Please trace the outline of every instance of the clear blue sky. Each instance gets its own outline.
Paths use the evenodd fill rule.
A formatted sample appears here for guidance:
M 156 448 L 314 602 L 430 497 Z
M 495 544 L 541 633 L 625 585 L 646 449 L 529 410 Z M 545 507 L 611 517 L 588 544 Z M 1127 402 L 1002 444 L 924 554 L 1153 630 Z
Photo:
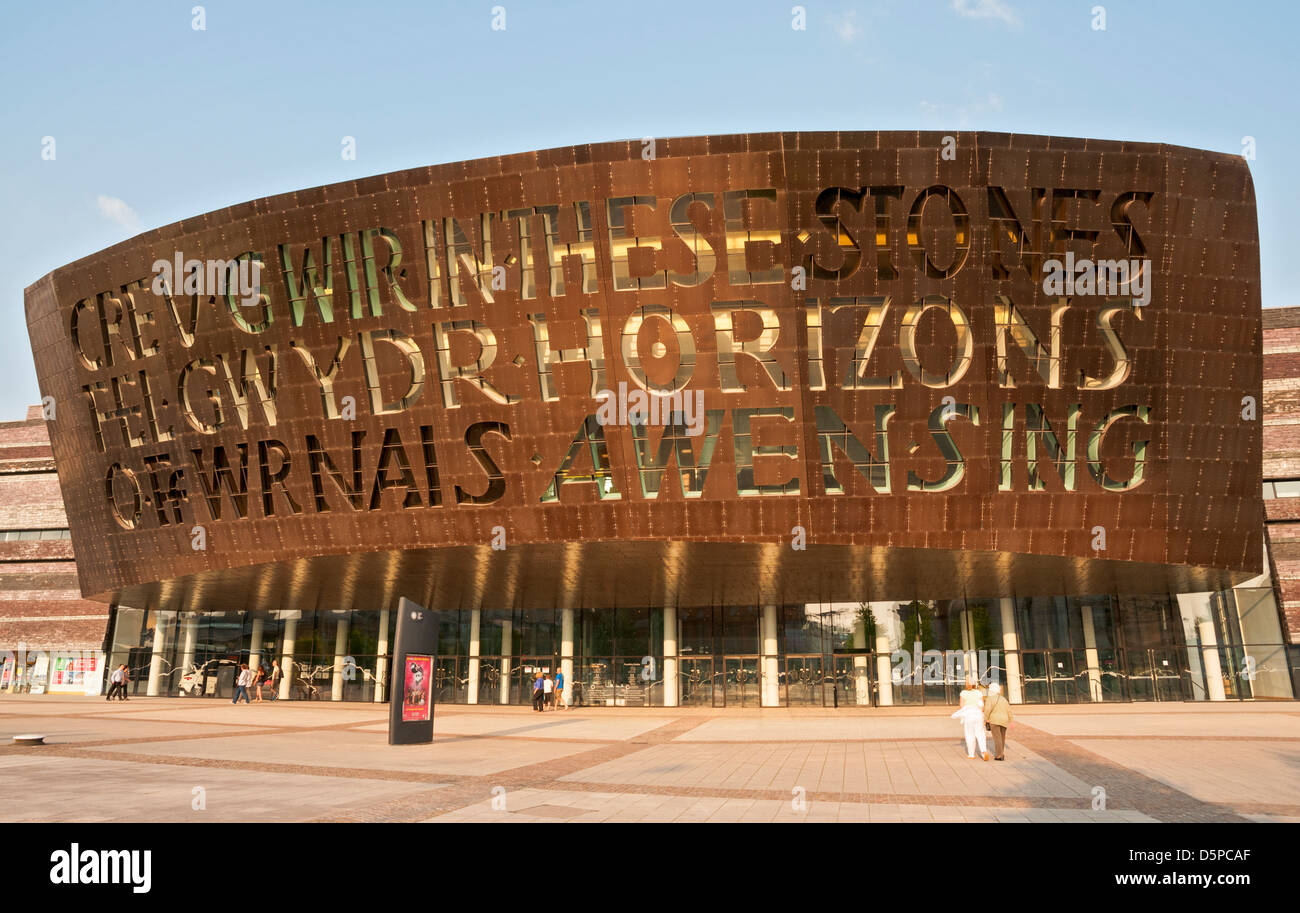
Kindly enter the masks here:
M 206 31 L 191 28 L 194 2 L 10 2 L 0 14 L 0 244 L 0 419 L 14 419 L 39 399 L 23 314 L 22 289 L 50 270 L 145 230 L 248 199 L 391 170 L 537 148 L 630 137 L 815 129 L 977 129 L 1166 142 L 1239 154 L 1243 136 L 1254 136 L 1265 306 L 1300 304 L 1286 275 L 1300 239 L 1300 184 L 1294 152 L 1300 145 L 1296 39 L 1300 17 L 1294 2 L 1106 2 L 1102 0 L 888 0 L 855 3 L 806 0 L 806 31 L 791 29 L 792 0 L 525 2 L 518 0 L 387 2 L 205 1 Z M 1106 31 L 1093 31 L 1091 9 L 1100 1 L 1106 10 Z M 356 161 L 340 158 L 342 136 L 356 137 Z M 41 160 L 42 137 L 55 138 L 55 161 Z M 495 5 L 506 8 L 506 30 L 490 28 Z

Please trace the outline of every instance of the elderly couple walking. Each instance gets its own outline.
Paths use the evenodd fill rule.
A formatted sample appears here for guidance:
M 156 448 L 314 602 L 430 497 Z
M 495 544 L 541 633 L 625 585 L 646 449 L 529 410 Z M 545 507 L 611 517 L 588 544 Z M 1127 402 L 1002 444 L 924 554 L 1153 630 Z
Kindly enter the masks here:
M 1013 718 L 1009 703 L 1002 694 L 1000 685 L 996 683 L 989 684 L 986 696 L 974 677 L 967 677 L 965 690 L 960 693 L 958 710 L 951 715 L 962 723 L 968 759 L 976 759 L 975 751 L 978 746 L 980 756 L 985 762 L 990 760 L 986 738 L 986 727 L 993 737 L 994 745 L 994 760 L 1003 761 L 1004 756 L 1006 732 Z

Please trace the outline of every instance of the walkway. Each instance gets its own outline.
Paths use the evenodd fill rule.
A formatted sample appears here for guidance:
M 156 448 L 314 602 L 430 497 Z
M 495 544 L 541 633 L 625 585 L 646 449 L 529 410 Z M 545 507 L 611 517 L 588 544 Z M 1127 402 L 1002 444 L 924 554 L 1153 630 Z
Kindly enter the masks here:
M 539 714 L 524 708 L 437 707 L 434 744 L 393 748 L 386 745 L 386 706 L 294 703 L 234 706 L 223 700 L 138 699 L 111 705 L 94 698 L 0 696 L 0 775 L 8 800 L 0 805 L 0 821 L 248 821 L 252 820 L 447 821 L 1300 821 L 1300 704 L 1062 706 L 1019 708 L 1006 762 L 966 761 L 949 707 L 835 711 L 648 709 L 586 710 Z M 46 747 L 13 747 L 13 734 L 44 732 Z

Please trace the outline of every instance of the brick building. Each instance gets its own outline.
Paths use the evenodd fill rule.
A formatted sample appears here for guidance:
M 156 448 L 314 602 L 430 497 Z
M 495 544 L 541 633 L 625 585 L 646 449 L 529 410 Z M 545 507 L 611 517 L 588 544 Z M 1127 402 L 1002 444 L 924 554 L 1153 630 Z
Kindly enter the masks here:
M 1263 310 L 1264 390 L 1264 428 L 1263 471 L 1267 538 L 1275 587 L 1284 618 L 1286 634 L 1291 644 L 1300 644 L 1300 306 Z
M 78 692 L 85 689 L 88 671 L 92 685 L 97 680 L 109 614 L 107 605 L 81 598 L 71 540 L 47 429 L 40 406 L 31 406 L 24 421 L 0 422 L 0 660 L 0 690 L 23 689 L 38 681 L 44 690 Z M 29 675 L 14 667 L 27 665 Z

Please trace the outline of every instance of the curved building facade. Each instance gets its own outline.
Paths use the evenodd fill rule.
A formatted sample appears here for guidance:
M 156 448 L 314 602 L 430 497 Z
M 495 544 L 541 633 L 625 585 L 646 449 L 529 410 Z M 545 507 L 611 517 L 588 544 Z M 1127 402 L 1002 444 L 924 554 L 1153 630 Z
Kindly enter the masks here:
M 996 134 L 806 133 L 678 138 L 574 147 L 398 172 L 262 199 L 152 231 L 55 271 L 27 289 L 27 317 L 84 594 L 114 605 L 113 646 L 149 693 L 221 693 L 232 660 L 284 660 L 284 695 L 383 700 L 392 609 L 401 596 L 441 613 L 440 699 L 513 703 L 535 669 L 562 669 L 596 703 L 886 704 L 946 697 L 954 675 L 980 661 L 1021 700 L 1108 700 L 1238 691 L 1222 602 L 1261 574 L 1261 325 L 1256 218 L 1251 178 L 1241 158 L 1161 145 Z

